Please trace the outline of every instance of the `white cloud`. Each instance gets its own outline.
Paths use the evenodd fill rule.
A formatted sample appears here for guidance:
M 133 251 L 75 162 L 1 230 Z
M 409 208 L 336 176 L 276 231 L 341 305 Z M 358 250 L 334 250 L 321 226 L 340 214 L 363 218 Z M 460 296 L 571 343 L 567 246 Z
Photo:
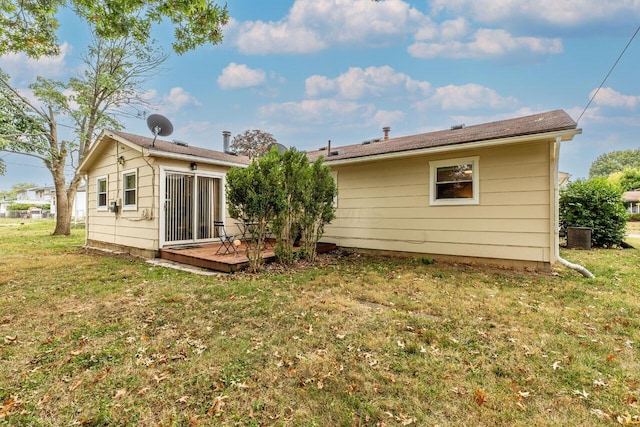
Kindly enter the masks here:
M 563 51 L 562 40 L 555 38 L 515 37 L 503 29 L 479 29 L 469 38 L 463 41 L 447 39 L 443 36 L 434 42 L 427 41 L 425 36 L 421 35 L 422 39 L 408 47 L 408 52 L 413 56 L 419 58 L 429 58 L 442 57 L 458 59 L 465 58 L 479 59 L 490 57 L 497 58 L 516 53 L 526 53 L 538 55 L 557 54 Z
M 393 97 L 416 93 L 423 96 L 428 93 L 431 87 L 428 82 L 415 80 L 403 73 L 397 72 L 390 66 L 383 66 L 379 67 L 369 67 L 365 69 L 353 67 L 333 80 L 325 76 L 315 75 L 306 79 L 306 96 L 315 97 L 327 93 L 337 93 L 342 97 L 348 99 L 361 99 L 368 96 L 374 96 L 378 97 L 385 96 Z
M 460 86 L 454 85 L 449 85 L 437 88 L 434 95 L 422 101 L 414 103 L 413 107 L 419 111 L 424 111 L 432 108 L 436 108 L 446 110 L 467 110 L 477 108 L 487 108 L 496 109 L 508 107 L 516 104 L 517 100 L 512 97 L 501 97 L 495 90 L 476 84 L 468 84 Z
M 601 106 L 615 107 L 633 109 L 640 104 L 640 96 L 626 95 L 620 93 L 609 87 L 602 87 L 597 93 L 593 101 L 596 105 Z M 591 100 L 596 90 L 593 90 L 589 96 Z
M 463 14 L 470 17 L 477 22 L 487 24 L 502 24 L 518 26 L 520 22 L 539 22 L 549 25 L 560 27 L 574 27 L 594 22 L 615 22 L 620 18 L 630 21 L 636 21 L 640 15 L 640 3 L 636 0 L 540 0 L 536 1 L 526 0 L 432 0 L 432 14 L 445 13 Z
M 59 77 L 68 73 L 67 64 L 67 59 L 72 51 L 72 46 L 65 42 L 60 47 L 60 53 L 55 56 L 44 56 L 36 59 L 28 57 L 23 53 L 12 53 L 6 54 L 0 57 L 0 66 L 14 78 L 23 81 L 30 81 L 34 80 L 36 76 L 51 78 Z
M 397 41 L 401 41 L 407 32 L 416 30 L 430 19 L 403 0 L 389 0 L 382 2 L 375 2 L 368 0 L 296 0 L 285 18 L 277 22 L 249 21 L 241 23 L 233 21 L 225 33 L 226 40 L 237 46 L 240 52 L 246 54 L 295 53 L 309 53 L 321 51 L 333 46 L 388 46 Z
M 398 122 L 402 121 L 405 117 L 405 112 L 398 110 L 394 111 L 378 110 L 373 117 L 372 121 L 382 127 L 391 125 Z
M 293 122 L 335 123 L 352 124 L 355 118 L 370 118 L 374 112 L 374 107 L 371 105 L 366 105 L 351 101 L 342 101 L 331 99 L 321 99 L 319 100 L 307 100 L 300 102 L 291 102 L 276 104 L 271 104 L 260 107 L 259 114 L 264 117 L 279 118 L 285 118 Z
M 164 109 L 170 112 L 176 112 L 190 105 L 197 106 L 201 105 L 196 98 L 191 95 L 182 88 L 180 87 L 173 87 L 168 94 L 163 97 L 162 102 L 163 100 Z
M 266 80 L 266 73 L 259 69 L 252 69 L 244 64 L 237 64 L 233 62 L 223 69 L 222 73 L 217 80 L 219 87 L 224 90 L 243 88 L 258 86 L 262 85 Z

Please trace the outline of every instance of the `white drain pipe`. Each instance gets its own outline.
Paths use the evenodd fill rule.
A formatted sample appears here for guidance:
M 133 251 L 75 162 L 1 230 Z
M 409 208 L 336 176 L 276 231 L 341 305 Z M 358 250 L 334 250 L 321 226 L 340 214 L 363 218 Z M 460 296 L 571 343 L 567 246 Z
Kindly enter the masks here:
M 566 267 L 576 270 L 585 277 L 590 278 L 596 278 L 586 267 L 572 263 L 560 257 L 559 248 L 559 235 L 558 231 L 559 217 L 558 219 L 559 211 L 559 183 L 558 178 L 559 156 L 561 141 L 561 137 L 557 135 L 554 148 L 555 161 L 554 200 L 555 205 L 554 214 L 555 240 L 554 238 L 555 256 L 556 260 Z

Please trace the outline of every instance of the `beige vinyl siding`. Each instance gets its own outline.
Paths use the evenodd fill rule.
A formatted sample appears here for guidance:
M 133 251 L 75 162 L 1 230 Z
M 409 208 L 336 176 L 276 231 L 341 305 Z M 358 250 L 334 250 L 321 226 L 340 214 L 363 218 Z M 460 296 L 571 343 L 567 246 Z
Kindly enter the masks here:
M 346 247 L 471 257 L 483 257 L 541 262 L 550 262 L 550 238 L 549 143 L 530 143 L 503 147 L 497 147 L 475 150 L 462 150 L 454 154 L 393 159 L 333 167 L 338 173 L 339 203 L 335 220 L 327 227 L 323 240 Z M 429 161 L 479 156 L 479 205 L 430 206 Z
M 128 147 L 124 148 L 120 145 L 116 154 L 116 143 L 109 145 L 93 166 L 88 177 L 87 187 L 88 207 L 90 213 L 87 226 L 87 240 L 96 241 L 154 251 L 159 249 L 158 215 L 159 211 L 158 195 L 159 189 L 157 177 L 153 186 L 153 170 L 141 157 L 141 153 Z M 122 172 L 137 169 L 137 210 L 122 210 L 123 194 Z M 120 205 L 118 215 L 112 212 L 96 210 L 96 199 L 97 195 L 95 178 L 102 175 L 108 176 L 108 185 L 107 204 L 117 200 Z M 122 155 L 125 160 L 124 165 L 120 165 L 115 159 Z M 155 204 L 152 202 L 156 198 Z

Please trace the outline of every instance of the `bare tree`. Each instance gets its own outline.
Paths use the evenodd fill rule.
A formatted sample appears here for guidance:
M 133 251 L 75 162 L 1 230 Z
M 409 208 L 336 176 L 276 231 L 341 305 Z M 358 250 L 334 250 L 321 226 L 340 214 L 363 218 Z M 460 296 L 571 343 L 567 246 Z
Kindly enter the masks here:
M 157 71 L 168 56 L 160 51 L 143 46 L 133 38 L 107 39 L 92 37 L 92 42 L 83 58 L 85 70 L 65 83 L 39 77 L 31 86 L 35 99 L 30 98 L 11 85 L 9 76 L 0 70 L 0 150 L 40 158 L 52 174 L 56 193 L 57 211 L 54 235 L 70 235 L 72 205 L 82 178 L 77 169 L 85 154 L 94 142 L 103 128 L 122 129 L 120 121 L 123 117 L 140 115 L 147 104 L 141 95 L 142 83 Z M 59 125 L 70 121 L 76 137 L 71 141 L 63 140 L 59 134 Z M 68 164 L 74 172 L 68 183 L 64 173 Z

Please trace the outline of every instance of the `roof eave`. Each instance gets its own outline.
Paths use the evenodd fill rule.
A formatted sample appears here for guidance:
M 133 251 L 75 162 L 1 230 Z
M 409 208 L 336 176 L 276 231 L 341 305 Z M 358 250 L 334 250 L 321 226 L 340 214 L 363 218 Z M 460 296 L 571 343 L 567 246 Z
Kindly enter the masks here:
M 325 164 L 332 165 L 344 165 L 382 160 L 418 156 L 420 155 L 445 153 L 455 151 L 484 148 L 495 146 L 514 144 L 525 142 L 531 142 L 548 139 L 554 139 L 560 136 L 562 141 L 568 141 L 572 140 L 574 136 L 582 133 L 582 129 L 566 129 L 534 134 L 530 134 L 511 137 L 440 146 L 422 148 L 411 150 L 394 152 L 342 159 L 333 160 L 328 157 L 324 157 Z
M 233 162 L 222 160 L 213 159 L 199 156 L 175 153 L 166 152 L 157 150 L 145 149 L 146 155 L 150 157 L 154 157 L 165 158 L 175 160 L 180 160 L 194 162 L 199 162 L 205 164 L 222 166 L 235 167 L 247 167 L 248 165 L 243 163 L 237 162 Z

